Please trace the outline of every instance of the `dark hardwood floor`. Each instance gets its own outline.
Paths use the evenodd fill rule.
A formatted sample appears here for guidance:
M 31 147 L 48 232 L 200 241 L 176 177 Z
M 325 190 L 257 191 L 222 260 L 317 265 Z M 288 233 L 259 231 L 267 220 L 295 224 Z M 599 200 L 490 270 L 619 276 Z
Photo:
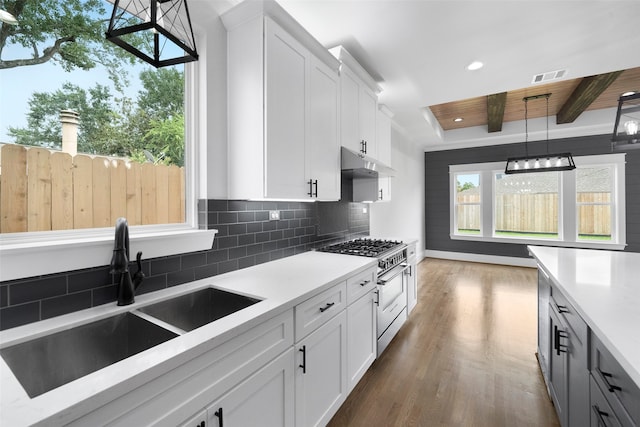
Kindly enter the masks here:
M 537 277 L 535 269 L 503 266 L 426 258 L 418 266 L 418 304 L 403 327 L 383 354 L 372 366 L 331 421 L 330 426 L 560 426 L 548 396 L 535 357 L 537 338 Z

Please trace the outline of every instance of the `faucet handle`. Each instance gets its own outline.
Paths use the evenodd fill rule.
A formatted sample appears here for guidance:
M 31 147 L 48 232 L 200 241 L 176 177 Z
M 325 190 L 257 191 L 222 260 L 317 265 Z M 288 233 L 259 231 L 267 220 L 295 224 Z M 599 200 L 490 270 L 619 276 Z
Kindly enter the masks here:
M 136 256 L 137 272 L 134 274 L 133 279 L 134 288 L 136 288 L 141 284 L 145 277 L 145 276 L 142 270 L 141 259 L 142 255 L 142 251 L 139 251 Z

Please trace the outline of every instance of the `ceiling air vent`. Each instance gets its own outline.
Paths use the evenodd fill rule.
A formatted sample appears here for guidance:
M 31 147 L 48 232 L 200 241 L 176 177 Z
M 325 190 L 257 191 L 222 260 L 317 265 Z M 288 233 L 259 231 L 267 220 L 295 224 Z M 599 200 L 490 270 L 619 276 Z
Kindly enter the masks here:
M 561 79 L 567 74 L 567 69 L 559 70 L 538 74 L 533 76 L 532 83 L 533 84 L 546 82 Z

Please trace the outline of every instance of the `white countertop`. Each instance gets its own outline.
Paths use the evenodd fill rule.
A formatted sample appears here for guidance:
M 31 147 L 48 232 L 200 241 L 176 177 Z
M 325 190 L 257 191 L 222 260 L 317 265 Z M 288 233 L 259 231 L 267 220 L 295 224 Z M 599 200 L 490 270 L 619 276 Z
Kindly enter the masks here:
M 564 248 L 529 246 L 529 250 L 550 276 L 554 283 L 568 299 L 587 324 L 608 349 L 637 385 L 640 386 L 640 253 Z
M 119 308 L 116 302 L 0 332 L 0 349 L 38 337 L 125 312 L 159 301 L 207 287 L 213 287 L 263 299 L 258 303 L 199 328 L 36 397 L 30 399 L 3 359 L 0 357 L 0 426 L 14 426 L 47 423 L 47 419 L 55 419 L 55 424 L 63 424 L 72 420 L 78 415 L 89 412 L 116 397 L 124 394 L 199 354 L 212 348 L 293 307 L 299 303 L 345 279 L 349 276 L 376 265 L 376 258 L 342 255 L 312 251 L 159 291 L 138 296 L 134 304 Z

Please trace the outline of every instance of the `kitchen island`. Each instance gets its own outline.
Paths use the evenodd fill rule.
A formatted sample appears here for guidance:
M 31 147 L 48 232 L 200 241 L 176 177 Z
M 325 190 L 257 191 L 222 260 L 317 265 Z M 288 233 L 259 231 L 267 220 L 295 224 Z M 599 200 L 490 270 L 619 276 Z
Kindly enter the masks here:
M 529 251 L 537 261 L 539 272 L 539 324 L 538 357 L 542 371 L 562 425 L 596 425 L 606 419 L 607 425 L 637 425 L 640 421 L 640 316 L 640 254 L 621 252 L 565 248 L 530 246 Z
M 134 311 L 149 305 L 210 287 L 252 297 L 260 301 L 248 307 L 167 341 L 106 367 L 34 397 L 29 396 L 4 359 L 0 359 L 0 425 L 64 425 L 72 423 L 126 424 L 137 419 L 143 424 L 167 423 L 175 425 L 185 421 L 249 375 L 274 358 L 299 361 L 298 351 L 294 352 L 294 312 L 304 320 L 302 309 L 309 301 L 324 305 L 312 320 L 319 324 L 309 328 L 307 339 L 322 329 L 321 321 L 329 323 L 346 316 L 349 288 L 373 292 L 376 262 L 369 258 L 307 251 L 301 254 L 160 291 L 137 296 L 134 304 L 120 308 L 113 303 L 0 332 L 0 348 L 4 349 L 14 345 L 99 320 Z M 177 402 L 171 394 L 187 389 L 194 395 L 180 394 Z M 334 288 L 343 292 L 329 303 L 320 297 L 334 298 Z M 305 337 L 295 328 L 295 343 Z M 262 347 L 259 340 L 268 339 L 271 333 L 274 339 Z M 290 362 L 286 369 L 290 375 L 295 366 Z M 234 347 L 222 355 L 218 353 L 227 347 Z M 238 355 L 247 358 L 243 365 Z M 130 400 L 140 402 L 130 407 Z M 193 385 L 203 384 L 200 391 Z M 347 390 L 341 390 L 343 401 Z M 158 415 L 159 407 L 164 415 Z

